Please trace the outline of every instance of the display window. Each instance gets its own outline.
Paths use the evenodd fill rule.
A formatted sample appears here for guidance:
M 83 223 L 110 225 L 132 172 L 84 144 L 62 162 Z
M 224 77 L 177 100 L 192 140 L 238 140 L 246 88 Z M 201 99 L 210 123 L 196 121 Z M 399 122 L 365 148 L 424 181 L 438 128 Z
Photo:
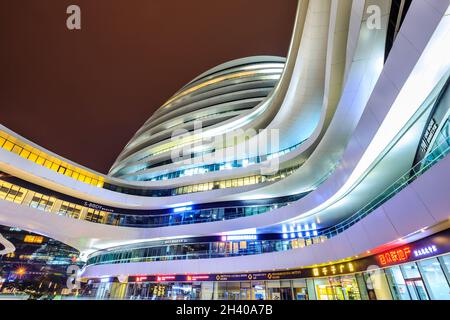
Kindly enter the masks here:
M 245 277 L 243 281 L 214 281 L 170 282 L 138 282 L 122 283 L 113 278 L 89 282 L 86 291 L 87 295 L 96 299 L 168 300 L 312 300 L 450 300 L 450 289 L 448 280 L 449 255 L 445 255 L 388 267 L 375 269 L 348 275 L 296 279 L 251 281 Z M 132 277 L 132 279 L 144 278 L 148 281 L 147 277 Z
M 297 279 L 299 280 L 294 280 L 292 281 L 293 299 L 296 300 L 309 300 L 308 293 L 307 284 L 306 279 Z
M 267 299 L 270 300 L 281 300 L 281 290 L 280 281 L 267 281 L 266 285 L 267 287 Z
M 352 276 L 342 276 L 341 279 L 342 289 L 345 300 L 360 300 L 361 298 L 359 288 L 355 276 L 351 275 Z
M 336 300 L 336 296 L 333 289 L 332 285 L 329 283 L 328 278 L 322 278 L 318 279 L 314 279 L 314 283 L 316 292 L 317 299 L 320 300 Z
M 402 274 L 401 270 L 399 266 L 395 266 L 390 268 L 386 269 L 386 274 L 391 291 L 394 300 L 410 300 L 411 298 L 405 281 Z
M 414 263 L 408 263 L 400 266 L 409 294 L 412 300 L 429 300 L 429 297 L 419 270 L 417 264 L 413 262 Z
M 372 300 L 392 300 L 392 297 L 388 282 L 385 273 L 383 269 L 375 269 L 364 273 L 364 280 L 365 278 L 369 299 Z
M 265 282 L 263 281 L 259 282 L 252 282 L 253 294 L 253 299 L 256 300 L 266 300 L 266 293 Z
M 280 284 L 280 290 L 281 300 L 293 300 L 293 295 L 292 290 L 291 281 L 281 281 Z
M 252 294 L 251 283 L 249 282 L 241 282 L 240 293 L 240 299 L 243 300 L 251 300 L 252 298 Z
M 450 288 L 443 270 L 442 266 L 437 258 L 431 258 L 433 259 L 428 259 L 418 262 L 419 269 L 427 289 L 428 294 L 430 299 L 435 300 L 450 300 Z

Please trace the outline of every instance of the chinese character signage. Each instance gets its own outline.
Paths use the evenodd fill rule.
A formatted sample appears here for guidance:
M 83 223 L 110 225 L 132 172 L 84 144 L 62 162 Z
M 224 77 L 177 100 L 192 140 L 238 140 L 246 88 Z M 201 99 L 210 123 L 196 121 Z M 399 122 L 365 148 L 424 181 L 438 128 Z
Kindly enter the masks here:
M 426 256 L 431 255 L 438 252 L 437 246 L 435 245 L 430 245 L 424 247 L 418 248 L 414 250 L 414 256 L 417 257 L 422 257 Z
M 436 255 L 445 253 L 450 251 L 450 230 L 445 230 L 430 237 L 419 240 L 413 243 L 381 252 L 375 255 L 355 260 L 338 263 L 307 268 L 269 272 L 216 274 L 201 274 L 197 275 L 193 274 L 163 275 L 152 275 L 130 276 L 128 282 L 176 282 L 209 281 L 256 281 L 273 280 L 324 277 L 330 277 L 358 272 L 366 271 L 369 266 L 376 265 L 380 267 L 385 267 L 431 257 Z
M 408 261 L 410 258 L 411 254 L 411 250 L 410 246 L 406 246 L 404 247 L 393 249 L 388 251 L 377 255 L 377 262 L 378 262 L 380 266 L 386 266 L 399 263 Z

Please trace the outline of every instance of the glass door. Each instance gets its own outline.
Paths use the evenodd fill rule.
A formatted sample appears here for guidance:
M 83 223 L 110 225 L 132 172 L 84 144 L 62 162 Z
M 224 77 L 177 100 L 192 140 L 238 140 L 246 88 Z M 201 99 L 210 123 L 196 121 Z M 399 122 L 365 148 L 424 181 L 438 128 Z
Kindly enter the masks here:
M 292 300 L 292 289 L 290 288 L 284 287 L 286 288 L 281 288 L 280 291 L 281 296 L 281 300 Z
M 240 293 L 240 299 L 243 300 L 251 300 L 251 288 L 242 288 L 241 286 Z
M 429 300 L 429 298 L 424 285 L 423 281 L 420 279 L 410 279 L 406 281 L 407 288 L 412 300 Z
M 416 289 L 418 293 L 420 300 L 429 300 L 429 298 L 423 281 L 421 279 L 419 280 L 415 280 L 414 283 Z

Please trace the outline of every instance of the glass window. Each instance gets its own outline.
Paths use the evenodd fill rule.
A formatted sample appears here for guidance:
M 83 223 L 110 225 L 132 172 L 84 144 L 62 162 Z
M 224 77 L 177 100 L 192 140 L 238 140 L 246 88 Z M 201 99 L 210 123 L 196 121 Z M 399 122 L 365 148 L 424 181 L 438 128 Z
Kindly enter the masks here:
M 42 165 L 45 161 L 45 159 L 44 158 L 39 156 L 36 160 L 36 162 L 37 164 Z
M 33 153 L 31 153 L 28 158 L 30 161 L 36 162 L 37 160 L 37 155 Z
M 410 296 L 404 279 L 401 271 L 399 266 L 396 266 L 386 269 L 386 274 L 391 290 L 394 300 L 410 300 Z
M 400 267 L 401 268 L 403 277 L 404 277 L 408 292 L 412 300 L 429 300 L 429 298 L 423 281 L 416 263 L 411 263 L 405 264 Z
M 314 284 L 316 295 L 318 300 L 336 300 L 336 297 L 331 284 L 329 283 L 328 278 L 316 278 L 318 279 L 314 279 Z
M 415 263 L 409 263 L 401 266 L 401 268 L 404 278 L 407 279 L 421 278 L 418 267 L 417 266 Z
M 369 296 L 371 300 L 391 300 L 392 298 L 389 287 L 384 270 L 382 269 L 376 269 L 365 273 L 364 275 Z
M 252 282 L 253 294 L 253 299 L 256 300 L 264 300 L 266 299 L 266 295 L 265 284 L 262 280 L 261 282 Z
M 19 154 L 20 154 L 20 153 L 22 150 L 22 148 L 16 145 L 15 145 L 11 151 L 14 153 Z
M 281 284 L 280 281 L 268 281 L 266 282 L 267 288 L 267 299 L 270 300 L 282 300 L 281 297 L 281 287 L 280 289 Z
M 420 270 L 422 274 L 429 295 L 432 300 L 450 300 L 450 289 L 447 281 L 440 264 L 437 258 L 433 258 L 418 262 Z
M 305 279 L 297 279 L 299 280 L 294 280 L 292 281 L 292 285 L 294 297 L 295 300 L 308 300 L 308 293 L 306 281 Z
M 20 156 L 22 156 L 24 158 L 28 158 L 28 157 L 30 154 L 30 152 L 24 149 L 20 154 Z
M 3 148 L 9 151 L 11 151 L 14 146 L 14 144 L 9 141 L 6 141 L 4 145 L 3 144 Z
M 52 164 L 52 162 L 48 160 L 45 160 L 43 164 L 46 168 L 51 168 Z
M 442 267 L 446 269 L 447 272 L 450 273 L 450 255 L 446 255 L 440 258 L 440 259 L 443 263 Z
M 446 255 L 438 258 L 438 259 L 440 262 L 443 270 L 448 282 L 450 282 L 450 255 Z
M 355 276 L 351 275 L 347 276 L 342 276 L 341 279 L 341 286 L 342 290 L 345 300 L 361 300 L 361 297 L 358 285 Z

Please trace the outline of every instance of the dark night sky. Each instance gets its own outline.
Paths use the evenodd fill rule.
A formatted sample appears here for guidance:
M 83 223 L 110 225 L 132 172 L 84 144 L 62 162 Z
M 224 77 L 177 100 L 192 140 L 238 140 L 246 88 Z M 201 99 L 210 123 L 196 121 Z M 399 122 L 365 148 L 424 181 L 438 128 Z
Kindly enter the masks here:
M 101 172 L 106 173 L 118 154 L 135 132 L 158 107 L 185 83 L 210 68 L 232 59 L 253 55 L 286 55 L 295 18 L 296 0 L 74 0 L 0 0 L 0 123 L 42 146 L 67 158 Z M 82 31 L 69 31 L 66 27 L 66 7 L 71 4 L 80 5 L 82 14 Z

